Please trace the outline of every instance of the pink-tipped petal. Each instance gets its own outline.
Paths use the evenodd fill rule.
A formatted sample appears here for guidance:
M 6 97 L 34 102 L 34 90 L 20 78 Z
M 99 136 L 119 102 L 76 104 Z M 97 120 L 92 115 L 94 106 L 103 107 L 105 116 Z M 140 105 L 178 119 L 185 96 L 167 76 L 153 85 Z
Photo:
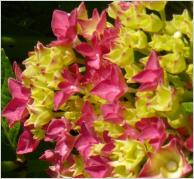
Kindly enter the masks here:
M 100 18 L 100 19 L 97 25 L 96 30 L 98 34 L 102 34 L 103 33 L 106 26 L 106 11 L 104 10 L 101 15 Z
M 87 17 L 87 12 L 86 7 L 84 3 L 85 2 L 82 2 L 77 9 L 77 15 L 78 19 L 87 19 L 88 15 Z
M 137 140 L 139 137 L 139 132 L 136 128 L 129 126 L 131 125 L 126 124 L 122 127 L 124 128 L 124 132 L 122 136 L 119 137 L 119 139 L 125 140 L 129 138 L 129 139 L 133 139 Z
M 20 67 L 19 66 L 16 61 L 14 61 L 13 66 L 13 70 L 15 74 L 17 80 L 21 82 L 22 80 L 22 71 Z

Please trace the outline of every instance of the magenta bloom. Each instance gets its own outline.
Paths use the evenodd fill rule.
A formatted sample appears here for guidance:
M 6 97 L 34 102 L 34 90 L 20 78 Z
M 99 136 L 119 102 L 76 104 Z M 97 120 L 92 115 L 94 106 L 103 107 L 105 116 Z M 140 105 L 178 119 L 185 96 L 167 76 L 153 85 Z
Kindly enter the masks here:
M 79 92 L 79 83 L 81 79 L 81 75 L 79 71 L 79 68 L 77 64 L 73 64 L 68 70 L 66 68 L 63 72 L 64 81 L 59 84 L 58 86 L 60 90 L 56 92 L 54 99 L 54 107 L 55 111 L 59 109 L 58 108 L 68 100 L 70 96 L 77 92 Z
M 99 12 L 96 8 L 89 14 L 83 2 L 69 13 L 59 10 L 54 10 L 52 15 L 51 28 L 56 39 L 48 44 L 44 45 L 39 41 L 33 51 L 28 53 L 28 57 L 23 63 L 25 67 L 24 72 L 14 61 L 13 68 L 16 79 L 8 78 L 8 88 L 12 97 L 1 114 L 7 119 L 9 127 L 14 126 L 13 130 L 9 130 L 3 120 L 2 127 L 5 136 L 13 147 L 16 144 L 12 140 L 12 134 L 15 129 L 14 123 L 19 122 L 22 130 L 17 143 L 16 155 L 24 155 L 40 149 L 39 142 L 46 147 L 39 158 L 49 164 L 47 172 L 51 177 L 60 178 L 103 178 L 107 177 L 120 178 L 136 178 L 140 177 L 169 178 L 189 177 L 192 171 L 193 134 L 192 99 L 193 66 L 192 62 L 193 56 L 191 52 L 192 44 L 192 18 L 186 8 L 182 14 L 173 14 L 171 19 L 165 19 L 166 1 L 150 2 L 143 1 L 133 2 L 115 2 L 109 4 L 106 8 Z M 7 86 L 3 86 L 3 93 Z M 6 79 L 6 71 L 3 75 Z
M 142 121 L 137 122 L 136 125 L 137 129 L 141 130 L 140 131 L 140 135 L 139 133 L 138 139 L 142 141 L 149 141 L 149 142 L 153 147 L 156 150 L 160 149 L 160 148 L 164 143 L 167 137 L 166 131 L 166 127 L 164 121 L 162 119 L 155 117 L 151 118 L 145 118 L 140 120 Z
M 78 52 L 85 57 L 86 57 L 86 65 L 90 67 L 98 70 L 100 68 L 101 62 L 103 59 L 103 55 L 107 53 L 109 53 L 111 47 L 113 47 L 115 38 L 117 37 L 118 32 L 118 28 L 116 27 L 114 28 L 106 28 L 101 36 L 98 35 L 97 32 L 94 32 L 91 40 L 92 44 L 89 44 L 85 42 L 83 42 L 76 46 L 76 51 Z
M 158 85 L 159 84 L 163 82 L 163 71 L 159 64 L 158 59 L 158 57 L 155 51 L 153 49 L 149 57 L 146 65 L 143 71 L 142 71 L 133 77 L 132 79 L 137 82 L 141 84 L 139 90 L 143 91 L 148 90 L 155 90 Z
M 96 95 L 102 98 L 107 100 L 108 102 L 112 103 L 117 100 L 126 93 L 126 92 L 128 88 L 122 75 L 121 71 L 118 67 L 118 66 L 114 64 L 108 63 L 107 66 L 105 64 L 105 68 L 99 69 L 98 74 L 98 76 L 99 82 L 97 82 L 91 92 L 91 93 Z
M 69 132 L 71 128 L 71 124 L 66 119 L 62 118 L 60 119 L 53 119 L 49 124 L 46 131 L 46 135 L 44 140 L 47 141 L 51 141 L 55 140 L 54 141 L 59 139 L 63 137 L 68 133 L 66 132 Z

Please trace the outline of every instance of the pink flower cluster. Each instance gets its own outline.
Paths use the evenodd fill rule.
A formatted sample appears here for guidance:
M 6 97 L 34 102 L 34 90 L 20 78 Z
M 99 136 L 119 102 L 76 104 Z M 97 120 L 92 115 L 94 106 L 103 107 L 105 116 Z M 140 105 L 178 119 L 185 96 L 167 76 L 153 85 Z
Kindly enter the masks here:
M 163 110 L 165 103 L 161 108 L 159 105 L 167 102 L 162 102 L 163 94 L 172 97 L 172 103 L 176 103 L 177 88 L 166 86 L 166 72 L 165 67 L 161 66 L 159 52 L 155 50 L 150 50 L 145 65 L 139 64 L 140 70 L 132 76 L 133 83 L 141 85 L 134 92 L 125 78 L 124 73 L 124 69 L 106 58 L 108 54 L 115 48 L 119 40 L 120 31 L 123 26 L 121 20 L 117 18 L 114 25 L 107 25 L 107 10 L 104 10 L 100 15 L 96 9 L 93 10 L 92 18 L 88 18 L 84 3 L 81 3 L 79 7 L 74 9 L 70 14 L 60 10 L 54 10 L 51 24 L 52 30 L 57 39 L 51 43 L 46 47 L 39 43 L 36 46 L 35 52 L 39 53 L 47 59 L 47 53 L 45 49 L 50 48 L 58 48 L 72 49 L 81 55 L 82 59 L 77 58 L 74 62 L 66 66 L 60 71 L 60 78 L 53 78 L 58 81 L 56 89 L 45 86 L 55 94 L 51 98 L 51 108 L 47 103 L 50 99 L 45 100 L 39 107 L 40 111 L 33 107 L 37 97 L 48 95 L 39 91 L 36 99 L 33 90 L 39 89 L 35 82 L 26 83 L 27 78 L 16 63 L 14 65 L 14 71 L 16 75 L 16 79 L 10 78 L 8 82 L 9 90 L 12 96 L 11 100 L 3 111 L 3 115 L 11 128 L 16 122 L 20 122 L 24 130 L 18 139 L 17 154 L 21 155 L 32 152 L 36 149 L 40 142 L 50 142 L 55 143 L 55 148 L 46 150 L 39 159 L 47 161 L 50 165 L 48 171 L 49 175 L 53 177 L 92 177 L 96 178 L 113 177 L 184 177 L 192 171 L 192 167 L 188 161 L 188 157 L 193 151 L 193 139 L 192 135 L 188 130 L 192 131 L 192 127 L 184 127 L 173 128 L 164 113 L 170 113 L 168 109 Z M 126 11 L 131 6 L 127 3 L 120 3 L 121 10 Z M 68 119 L 66 112 L 71 109 L 73 116 L 77 119 Z M 39 77 L 47 75 L 46 68 L 41 68 Z M 32 61 L 33 69 L 39 68 L 42 62 L 40 60 L 39 64 Z M 148 111 L 148 115 L 142 116 L 140 114 L 144 109 Z M 42 116 L 46 109 L 49 111 L 47 116 Z M 130 120 L 135 117 L 136 122 L 132 124 Z M 80 36 L 85 39 L 84 43 L 80 40 Z M 187 125 L 190 123 L 187 116 Z M 55 61 L 51 63 L 55 66 Z M 30 67 L 30 63 L 25 67 Z M 76 117 L 76 113 L 81 114 Z M 146 100 L 145 104 L 141 101 Z M 130 114 L 129 109 L 133 111 Z M 52 73 L 48 70 L 48 74 Z

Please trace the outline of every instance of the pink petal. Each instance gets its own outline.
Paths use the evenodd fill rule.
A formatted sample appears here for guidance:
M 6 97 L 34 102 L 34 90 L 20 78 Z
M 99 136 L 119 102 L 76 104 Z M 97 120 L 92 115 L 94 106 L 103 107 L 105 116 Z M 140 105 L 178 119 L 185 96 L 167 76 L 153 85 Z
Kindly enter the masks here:
M 111 81 L 106 80 L 100 83 L 95 87 L 92 89 L 91 93 L 100 97 L 107 100 L 111 103 L 112 103 L 117 99 L 119 98 L 121 91 L 117 86 L 111 84 Z
M 10 129 L 17 121 L 21 121 L 23 118 L 27 117 L 28 113 L 27 108 L 26 110 L 27 102 L 28 101 L 21 99 L 15 98 L 11 100 L 4 109 L 2 113 L 2 116 L 6 118 L 8 122 Z
M 152 118 L 144 118 L 140 120 L 142 121 L 137 122 L 136 125 L 137 129 L 141 130 L 140 131 L 138 138 L 139 140 L 144 141 L 144 140 L 147 141 L 157 150 L 162 146 L 165 141 L 167 137 L 166 132 L 166 128 L 165 124 L 162 119 L 154 117 Z
M 117 65 L 107 62 L 103 62 L 100 69 L 96 72 L 98 73 L 94 73 L 95 76 L 91 76 L 93 77 L 92 82 L 93 80 L 96 84 L 92 90 L 91 93 L 101 97 L 102 98 L 108 100 L 108 102 L 112 103 L 116 100 L 118 100 L 121 96 L 125 94 L 125 93 L 128 89 L 121 71 Z M 96 78 L 98 79 L 95 79 Z M 112 80 L 113 79 L 115 80 Z
M 126 124 L 122 127 L 124 128 L 124 132 L 122 136 L 121 136 L 118 138 L 124 140 L 128 139 L 128 138 L 137 140 L 139 136 L 139 131 L 135 128 L 134 128 L 127 124 Z
M 81 117 L 76 123 L 76 124 L 81 126 L 83 122 L 84 123 L 89 127 L 89 128 L 93 126 L 93 122 L 96 118 L 96 114 L 95 113 L 92 105 L 87 101 L 86 101 L 82 109 L 82 113 Z
M 94 22 L 99 20 L 100 17 L 98 11 L 96 7 L 93 11 L 92 15 L 92 19 Z
M 71 27 L 75 27 L 77 23 L 77 8 L 75 8 L 70 14 L 68 21 L 69 19 L 69 23 Z
M 56 37 L 61 38 L 59 39 L 65 38 L 67 29 L 68 29 L 69 25 L 68 14 L 66 12 L 59 10 L 54 10 L 52 17 L 51 26 L 53 32 Z
M 110 155 L 112 150 L 113 150 L 115 146 L 113 142 L 112 142 L 105 144 L 105 145 L 102 149 L 101 151 L 103 156 L 105 156 L 105 157 Z
M 87 60 L 87 65 L 91 67 L 91 68 L 98 69 L 100 68 L 100 59 L 98 57 L 94 60 Z
M 54 110 L 57 111 L 61 105 L 63 105 L 69 98 L 73 93 L 74 92 L 70 92 L 66 93 L 63 91 L 59 91 L 55 93 L 54 100 Z
M 185 148 L 191 152 L 193 152 L 193 136 L 191 136 L 188 138 L 187 139 L 184 144 Z
M 22 154 L 30 153 L 34 151 L 38 145 L 39 143 L 39 141 L 34 139 L 33 138 L 32 133 L 31 135 L 30 131 L 26 130 L 20 135 L 18 142 L 17 149 L 16 153 L 21 155 Z
M 52 163 L 54 158 L 54 154 L 55 156 L 54 151 L 50 150 L 46 150 L 39 158 L 41 160 L 43 160 L 48 161 Z
M 118 102 L 114 102 L 116 103 L 102 105 L 101 109 L 105 120 L 115 123 L 119 123 L 120 124 L 123 120 L 123 114 L 122 116 L 123 110 L 121 106 Z
M 145 70 L 141 72 L 136 75 L 132 78 L 134 81 L 141 83 L 148 83 L 153 82 L 157 79 L 160 74 L 160 70 Z
M 139 91 L 153 90 L 156 89 L 157 85 L 158 87 L 158 83 L 159 82 L 155 81 L 154 82 L 142 83 L 140 87 L 139 86 Z
M 153 50 L 152 50 L 148 59 L 145 69 L 153 70 L 157 70 L 161 68 L 159 63 L 157 53 Z
M 70 129 L 71 126 L 70 125 L 69 121 L 65 120 L 67 119 L 62 118 L 60 119 L 53 119 L 49 124 L 46 131 L 46 135 L 44 140 L 47 141 L 51 141 L 56 140 L 60 138 L 66 134 Z
M 63 162 L 67 159 L 71 152 L 78 138 L 78 136 L 73 136 L 69 134 L 66 134 L 66 136 L 57 141 L 56 146 L 54 152 L 60 156 L 60 160 Z
M 108 160 L 105 158 L 98 156 L 93 156 L 87 161 L 85 169 L 87 173 L 89 173 L 92 178 L 101 178 L 108 177 L 110 174 L 112 170 L 111 166 L 108 164 Z
M 83 122 L 81 128 L 80 136 L 75 145 L 75 146 L 79 152 L 81 156 L 82 155 L 85 159 L 86 158 L 88 157 L 91 145 L 94 144 L 98 143 L 97 139 L 96 138 L 92 133 L 92 130 L 91 132 Z
M 30 90 L 22 86 L 22 84 L 18 81 L 15 80 L 11 78 L 9 78 L 8 81 L 8 87 L 10 92 L 12 96 L 12 98 L 16 98 L 25 100 L 29 100 L 28 99 L 30 95 Z
M 95 49 L 90 45 L 87 43 L 84 42 L 80 43 L 80 44 L 75 47 L 77 48 L 75 48 L 77 52 L 79 52 L 81 55 L 86 56 L 90 56 L 88 57 L 93 56 L 97 53 L 96 52 Z

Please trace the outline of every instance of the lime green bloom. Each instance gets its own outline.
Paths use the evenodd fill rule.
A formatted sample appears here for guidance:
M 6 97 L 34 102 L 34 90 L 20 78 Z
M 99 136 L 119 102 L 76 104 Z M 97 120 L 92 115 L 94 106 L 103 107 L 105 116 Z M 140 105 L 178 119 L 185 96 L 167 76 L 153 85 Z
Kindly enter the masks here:
M 190 42 L 194 41 L 193 40 L 193 38 L 192 31 L 193 33 L 192 25 L 193 27 L 193 22 L 190 16 L 189 15 L 188 11 L 185 9 L 181 15 L 173 15 L 173 19 L 170 21 L 166 21 L 165 31 L 170 34 L 176 36 L 177 36 L 177 35 L 181 37 L 183 33 L 184 34 L 188 36 L 186 37 L 188 37 Z
M 119 140 L 115 140 L 114 144 L 115 146 L 115 148 L 113 149 L 110 157 L 112 161 L 111 164 L 114 168 L 113 175 L 115 177 L 134 177 L 136 176 L 139 169 L 139 166 L 140 164 L 144 159 L 146 152 L 145 145 L 135 140 L 124 140 L 126 141 Z
M 164 67 L 166 71 L 173 74 L 177 74 L 183 72 L 186 68 L 186 64 L 185 60 L 183 56 L 175 52 L 176 53 L 170 53 L 166 55 L 162 56 L 161 56 L 160 60 L 161 58 L 161 63 L 163 67 Z
M 30 57 L 26 59 L 23 63 L 26 67 L 22 74 L 24 79 L 24 85 L 27 87 L 35 85 L 38 86 L 47 86 L 52 88 L 57 89 L 57 86 L 62 79 L 61 74 L 60 74 L 64 68 L 76 61 L 75 60 L 75 58 L 73 50 L 69 48 L 59 46 L 53 47 L 44 47 L 42 44 L 38 43 L 36 48 L 35 51 L 34 51 L 30 53 Z

